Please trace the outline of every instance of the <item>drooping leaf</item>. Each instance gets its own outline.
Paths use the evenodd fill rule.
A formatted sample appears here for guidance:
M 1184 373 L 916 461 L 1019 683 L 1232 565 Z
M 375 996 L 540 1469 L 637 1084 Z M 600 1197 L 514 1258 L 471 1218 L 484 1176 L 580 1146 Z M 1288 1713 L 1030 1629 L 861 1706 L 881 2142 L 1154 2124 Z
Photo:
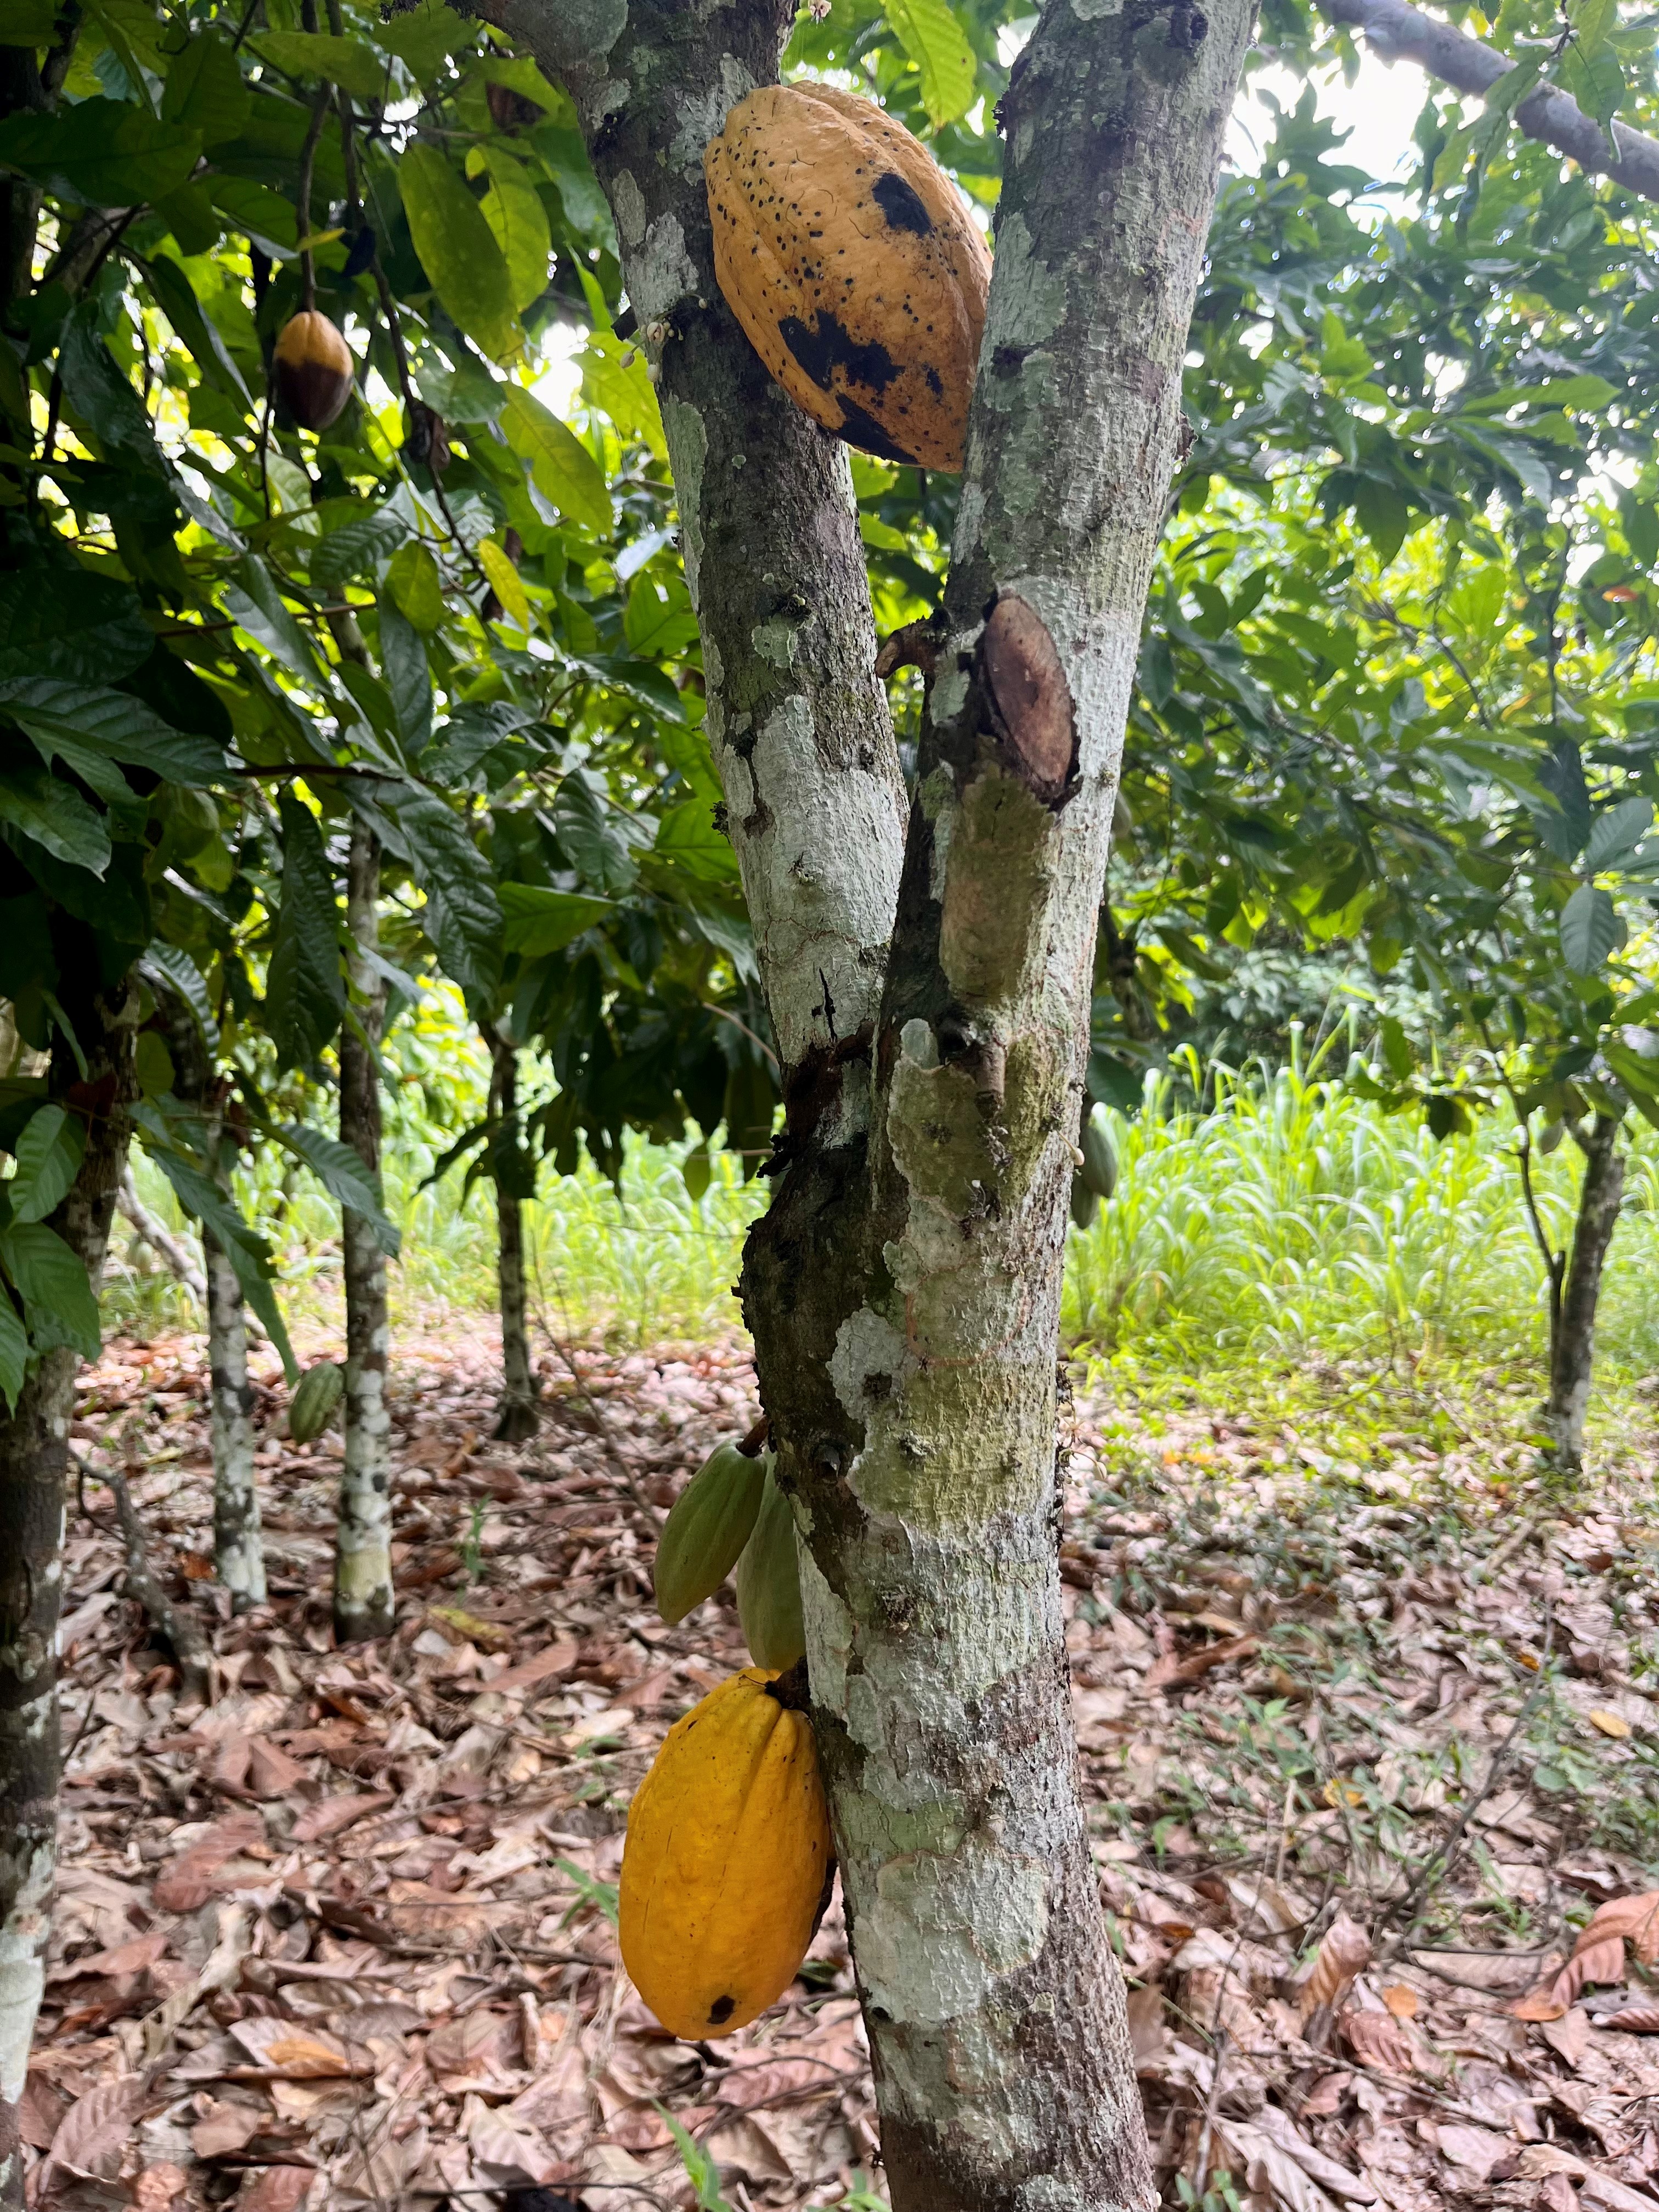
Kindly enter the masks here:
M 416 253 L 443 306 L 462 329 L 494 358 L 506 360 L 519 352 L 522 343 L 507 265 L 482 210 L 449 161 L 435 146 L 417 141 L 406 149 L 398 165 L 398 181 Z
M 43 1221 L 53 1212 L 72 1184 L 85 1150 L 86 1124 L 57 1103 L 42 1106 L 28 1121 L 15 1146 L 15 1175 L 6 1187 L 14 1220 L 22 1223 Z
M 131 101 L 94 96 L 52 112 L 16 112 L 0 122 L 0 166 L 19 170 L 76 204 L 122 208 L 155 201 L 187 181 L 200 155 L 202 141 L 196 130 L 156 117 Z
M 312 583 L 322 589 L 337 592 L 350 580 L 372 574 L 381 562 L 393 556 L 410 534 L 407 523 L 390 505 L 380 505 L 330 531 L 310 555 L 309 567 Z
M 37 762 L 16 761 L 0 770 L 0 817 L 58 860 L 101 878 L 108 866 L 112 846 L 102 819 L 72 786 Z
M 150 473 L 168 475 L 167 464 L 156 443 L 151 418 L 129 380 L 120 372 L 98 328 L 98 302 L 88 299 L 79 302 L 65 320 L 59 347 L 59 368 L 66 398 L 110 459 L 122 459 Z
M 304 1162 L 337 1202 L 352 1210 L 368 1224 L 381 1250 L 390 1257 L 397 1257 L 400 1248 L 400 1233 L 386 1215 L 380 1180 L 350 1146 L 308 1125 L 294 1123 L 274 1128 L 270 1133 L 289 1152 Z
M 281 1066 L 315 1068 L 320 1054 L 337 1032 L 346 1004 L 340 962 L 336 884 L 315 817 L 291 792 L 284 792 L 280 801 L 283 860 L 281 902 L 266 984 L 265 1019 Z
M 484 538 L 476 547 L 478 560 L 504 612 L 527 636 L 533 625 L 529 601 L 516 567 L 500 544 L 492 538 Z
M 962 117 L 974 103 L 977 88 L 977 64 L 947 0 L 885 0 L 885 18 L 920 75 L 922 102 L 935 128 Z
M 249 93 L 228 42 L 214 30 L 196 24 L 177 52 L 170 55 L 161 94 L 162 120 L 198 136 L 204 146 L 210 148 L 234 139 L 247 120 L 252 103 Z
M 300 1370 L 270 1279 L 269 1250 L 263 1238 L 248 1224 L 229 1197 L 192 1161 L 171 1143 L 161 1140 L 147 1146 L 148 1155 L 166 1176 L 185 1208 L 204 1224 L 222 1248 L 248 1304 L 257 1314 L 280 1356 L 288 1381 L 296 1381 Z
M 1561 912 L 1559 928 L 1561 947 L 1570 969 L 1586 976 L 1601 969 L 1619 941 L 1619 922 L 1613 898 L 1606 890 L 1583 884 L 1576 890 Z
M 612 521 L 611 498 L 602 471 L 574 434 L 529 392 L 517 386 L 509 386 L 501 415 L 502 426 L 513 451 L 528 465 L 543 495 L 572 520 L 599 533 L 609 532 Z
M 380 603 L 380 659 L 398 735 L 410 758 L 422 752 L 430 741 L 433 714 L 433 690 L 425 647 L 416 628 L 404 617 L 393 596 L 384 592 Z
M 252 43 L 253 50 L 288 75 L 332 82 L 362 101 L 376 101 L 386 96 L 388 73 L 387 63 L 366 43 L 349 37 L 301 31 L 270 31 L 259 33 Z
M 546 210 L 524 164 L 498 144 L 491 144 L 483 155 L 483 166 L 490 184 L 479 205 L 506 264 L 514 307 L 520 311 L 537 301 L 548 286 L 551 253 L 551 239 Z
M 223 751 L 210 739 L 172 729 L 159 715 L 127 693 L 41 678 L 0 682 L 0 708 L 33 734 L 46 739 L 65 738 L 79 742 L 109 757 L 152 769 L 169 781 L 204 789 L 222 782 L 231 771 Z
M 155 650 L 153 634 L 143 619 L 140 600 L 131 586 L 76 567 L 62 568 L 34 563 L 0 576 L 0 682 L 50 677 L 70 682 L 106 684 L 137 669 Z
M 508 882 L 501 884 L 498 894 L 506 921 L 504 940 L 507 948 L 532 959 L 562 951 L 587 928 L 616 911 L 613 901 L 535 885 Z
M 85 1266 L 70 1245 L 41 1222 L 17 1223 L 0 1231 L 0 1264 L 21 1296 L 30 1338 L 39 1352 L 65 1346 L 79 1352 L 88 1359 L 96 1359 L 102 1346 L 97 1305 Z

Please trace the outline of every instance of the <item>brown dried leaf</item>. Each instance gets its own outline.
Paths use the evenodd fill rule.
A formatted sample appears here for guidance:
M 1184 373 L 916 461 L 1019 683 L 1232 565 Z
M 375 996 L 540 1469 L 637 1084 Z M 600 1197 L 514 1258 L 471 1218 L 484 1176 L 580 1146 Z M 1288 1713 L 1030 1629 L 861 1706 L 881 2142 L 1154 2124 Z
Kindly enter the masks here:
M 1164 2057 L 1168 2040 L 1164 2015 L 1164 1991 L 1158 1985 L 1148 1984 L 1129 1991 L 1127 2001 L 1127 2022 L 1138 2073 L 1155 2074 Z
M 255 1736 L 250 1741 L 250 1755 L 246 1780 L 252 1793 L 261 1799 L 275 1799 L 292 1796 L 308 1778 L 306 1768 L 289 1753 L 261 1736 Z
M 1576 2069 L 1589 2045 L 1592 2031 L 1589 2018 L 1582 2007 L 1574 2006 L 1559 2020 L 1540 2024 L 1540 2032 L 1545 2040 L 1570 2068 Z
M 169 2163 L 161 2163 L 142 2170 L 132 2184 L 132 2202 L 137 2212 L 167 2212 L 186 2185 L 186 2176 L 178 2166 Z
M 236 2203 L 239 2212 L 293 2212 L 303 2202 L 317 2176 L 311 2167 L 283 2164 L 255 2171 L 247 2177 Z
M 255 2136 L 272 2123 L 270 2112 L 247 2104 L 218 2103 L 191 2130 L 191 2147 L 199 2159 L 209 2160 L 240 2151 Z
M 1339 1913 L 1321 1944 L 1310 1972 L 1300 1992 L 1300 2008 L 1304 2021 L 1318 2008 L 1334 2006 L 1356 1976 L 1370 1961 L 1371 1947 L 1369 1935 L 1344 1913 Z
M 215 1823 L 163 1870 L 155 1884 L 154 1899 L 159 1910 L 180 1913 L 196 1911 L 213 1895 L 221 1868 L 253 1844 L 264 1845 L 265 1834 L 263 1820 L 253 1812 L 241 1812 Z
M 1507 2138 L 1486 2129 L 1459 2124 L 1442 2123 L 1436 2130 L 1440 2152 L 1454 2167 L 1473 2177 L 1477 2185 L 1484 2185 L 1493 2166 L 1514 2148 Z
M 295 1821 L 292 1838 L 297 1844 L 317 1841 L 338 1833 L 368 1814 L 382 1809 L 396 1802 L 393 1794 L 388 1791 L 363 1791 L 327 1796 Z
M 1404 2076 L 1409 2075 L 1416 2069 L 1417 2051 L 1412 2038 L 1392 2014 L 1387 2012 L 1351 2011 L 1342 2020 L 1342 2033 L 1357 2058 L 1364 2064 L 1386 2073 Z
M 1382 1990 L 1382 2001 L 1389 2012 L 1397 2019 L 1408 2020 L 1415 2017 L 1419 2005 L 1418 1992 L 1408 1984 L 1395 1983 Z
M 1547 2176 L 1541 2185 L 1534 2201 L 1538 2212 L 1577 2212 L 1579 2202 L 1577 2192 L 1572 2182 L 1565 2173 L 1557 2172 Z
M 1602 2027 L 1623 2033 L 1659 2034 L 1659 2002 L 1638 2002 L 1626 2007 L 1616 2013 L 1604 2017 L 1600 2023 Z
M 1556 1979 L 1552 1994 L 1564 2011 L 1573 2004 L 1582 1990 L 1589 1984 L 1617 1984 L 1625 1979 L 1624 1938 L 1618 1935 L 1607 1935 L 1587 1945 L 1582 1939 L 1578 1948 Z
M 535 1655 L 510 1667 L 480 1687 L 506 1695 L 520 1694 L 524 1691 L 575 1667 L 580 1649 L 574 1638 L 560 1638 Z
M 1594 1709 L 1585 1716 L 1591 1725 L 1602 1734 L 1615 1740 L 1627 1739 L 1632 1733 L 1631 1724 L 1621 1714 L 1609 1709 Z
M 351 2051 L 335 2036 L 268 2015 L 233 2022 L 229 2033 L 271 2077 L 291 2080 L 337 2079 L 372 2075 L 375 2069 L 372 2053 L 365 2050 Z
M 1580 1936 L 1574 1956 L 1607 1938 L 1616 1936 L 1630 1942 L 1638 1959 L 1645 1965 L 1659 1961 L 1659 1889 L 1609 1900 L 1599 1906 Z
M 49 2148 L 68 2110 L 70 2100 L 40 2073 L 32 2068 L 17 2106 L 17 2125 L 21 2140 L 32 2148 L 44 2150 Z
M 91 2179 L 108 2179 L 116 2172 L 122 2151 L 131 2135 L 133 2120 L 147 2101 L 148 2091 L 143 2076 L 129 2075 L 94 2087 L 79 2098 L 66 2114 L 52 2139 L 48 2163 Z
M 155 1932 L 73 1961 L 61 1962 L 49 1969 L 46 1977 L 49 1984 L 91 1977 L 116 1978 L 142 1972 L 157 1962 L 167 1951 L 168 1941 L 166 1932 Z

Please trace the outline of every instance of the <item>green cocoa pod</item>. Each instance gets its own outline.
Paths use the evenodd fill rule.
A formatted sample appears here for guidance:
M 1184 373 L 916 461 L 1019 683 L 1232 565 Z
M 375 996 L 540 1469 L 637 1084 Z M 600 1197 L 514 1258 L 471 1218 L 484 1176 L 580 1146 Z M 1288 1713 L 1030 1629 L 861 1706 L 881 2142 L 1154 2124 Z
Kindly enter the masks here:
M 804 1656 L 805 1650 L 793 1510 L 771 1474 L 769 1452 L 763 1497 L 753 1531 L 737 1565 L 736 1587 L 738 1611 L 745 1640 L 756 1664 L 769 1669 L 786 1670 Z
M 309 1443 L 320 1437 L 330 1424 L 343 1394 L 345 1379 L 343 1369 L 334 1362 L 321 1362 L 308 1370 L 293 1392 L 289 1408 L 289 1437 L 296 1443 Z
M 1084 1156 L 1080 1176 L 1090 1190 L 1100 1200 L 1109 1200 L 1113 1196 L 1117 1178 L 1117 1165 L 1115 1152 L 1106 1131 L 1091 1113 L 1083 1121 L 1079 1144 Z
M 1073 1175 L 1071 1194 L 1071 1212 L 1073 1220 L 1079 1228 L 1085 1230 L 1091 1226 L 1097 1216 L 1100 1202 L 1098 1194 L 1089 1186 L 1082 1172 Z
M 720 1588 L 736 1565 L 755 1525 L 766 1480 L 763 1457 L 746 1455 L 732 1442 L 718 1446 L 675 1502 L 659 1539 L 654 1572 L 657 1610 L 664 1621 L 673 1626 Z

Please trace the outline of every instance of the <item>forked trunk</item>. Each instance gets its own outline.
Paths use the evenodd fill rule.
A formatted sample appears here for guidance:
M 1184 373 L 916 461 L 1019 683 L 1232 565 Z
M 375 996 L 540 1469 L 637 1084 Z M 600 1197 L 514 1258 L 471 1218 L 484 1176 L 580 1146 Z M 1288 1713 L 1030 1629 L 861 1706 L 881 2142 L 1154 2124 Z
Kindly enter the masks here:
M 1564 1472 L 1577 1473 L 1582 1467 L 1586 1417 L 1593 1370 L 1595 1322 L 1604 1265 L 1622 1203 L 1625 1164 L 1618 1142 L 1619 1122 L 1611 1116 L 1597 1114 L 1587 1136 L 1577 1139 L 1585 1161 L 1572 1243 L 1552 1327 L 1550 1388 L 1544 1416 L 1553 1457 Z
M 63 1347 L 46 1353 L 22 1388 L 14 1414 L 0 1422 L 0 2206 L 11 2212 L 24 2203 L 17 2113 L 43 1983 L 42 1956 L 50 1926 L 60 1763 L 56 1648 L 62 1589 L 62 1551 L 77 1352 Z M 88 1144 L 75 1182 L 48 1224 L 76 1252 L 95 1284 L 101 1273 L 128 1139 L 135 1001 L 125 979 L 112 994 L 76 996 L 67 1006 L 88 1063 L 83 1073 L 61 1037 L 53 1053 L 48 1094 L 85 1118 Z M 85 949 L 86 969 L 95 975 L 95 955 Z
M 709 684 L 708 718 L 784 1070 L 787 1117 L 773 1209 L 750 1237 L 743 1285 L 763 1398 L 800 1534 L 811 1689 L 872 2056 L 894 2212 L 1097 2212 L 1152 2202 L 1139 2099 L 1079 1800 L 1055 1557 L 1054 1403 L 1060 1275 L 1108 828 L 1146 596 L 1176 451 L 1181 368 L 1220 149 L 1250 23 L 1247 0 L 1048 9 L 1005 99 L 1008 167 L 939 668 L 896 900 L 891 741 L 863 678 L 872 661 L 863 577 L 822 440 L 787 423 L 717 293 L 700 155 L 735 99 L 775 74 L 785 9 L 751 0 L 705 11 L 665 0 L 597 9 L 507 0 L 505 18 L 570 85 L 617 223 L 629 295 L 656 366 Z
M 343 1457 L 337 1528 L 333 1627 L 340 1644 L 383 1637 L 392 1628 L 395 1601 L 392 1581 L 389 1421 L 386 1391 L 389 1334 L 386 1260 L 371 1224 L 351 1207 L 342 1208 L 347 1342 Z M 385 980 L 368 957 L 378 941 L 379 844 L 372 832 L 359 821 L 352 828 L 348 876 L 348 921 L 352 1006 L 340 1038 L 340 1134 L 379 1181 L 382 1115 L 374 1053 L 380 1037 L 386 999 Z
M 498 1228 L 498 1285 L 502 1352 L 503 1389 L 495 1433 L 498 1440 L 520 1443 L 534 1435 L 539 1425 L 537 1383 L 530 1356 L 527 1328 L 522 1203 L 512 1185 L 510 1167 L 505 1174 L 499 1167 L 495 1180 Z M 500 1152 L 517 1152 L 520 1139 L 517 1099 L 518 1058 L 516 1048 L 497 1033 L 489 1036 L 492 1057 L 491 1113 L 499 1130 Z

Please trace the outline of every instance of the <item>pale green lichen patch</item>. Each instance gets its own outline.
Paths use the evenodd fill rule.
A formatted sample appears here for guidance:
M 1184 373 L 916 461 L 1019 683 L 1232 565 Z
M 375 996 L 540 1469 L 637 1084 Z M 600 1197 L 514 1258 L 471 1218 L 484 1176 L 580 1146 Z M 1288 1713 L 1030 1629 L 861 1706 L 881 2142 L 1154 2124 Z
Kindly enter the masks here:
M 895 1066 L 888 1103 L 886 1133 L 893 1158 L 915 1199 L 924 1200 L 953 1218 L 981 1213 L 995 1188 L 997 1167 L 993 1130 L 979 1109 L 976 1078 L 960 1066 L 923 1066 L 906 1050 Z
M 901 2022 L 939 2025 L 974 2009 L 988 1996 L 999 1978 L 1036 1960 L 1046 1941 L 1048 1917 L 1047 1871 L 1041 1863 L 1005 1852 L 981 1836 L 971 1836 L 951 1853 L 920 1851 L 892 1858 L 878 1873 L 875 1897 L 860 1901 L 858 1920 L 860 1970 L 872 2002 Z
M 703 539 L 700 519 L 702 510 L 702 476 L 708 453 L 708 433 L 701 414 L 694 405 L 671 395 L 662 398 L 661 410 L 679 509 L 683 520 L 682 547 L 688 590 L 695 609 L 699 605 L 699 573 Z
M 992 327 L 987 337 L 993 343 L 1031 348 L 1045 344 L 1059 330 L 1067 307 L 1067 286 L 1063 274 L 1052 273 L 1038 258 L 1023 215 L 1014 211 L 999 227 L 996 250 L 997 280 L 992 289 L 989 309 Z
M 1055 817 L 1019 781 L 994 767 L 983 772 L 966 788 L 953 830 L 951 858 L 944 888 L 939 962 L 952 991 L 971 1004 L 998 1005 L 1014 998 L 1030 958 L 1041 949 L 1044 933 L 1031 925 L 1048 904 L 1048 861 L 1055 833 Z
M 757 655 L 786 673 L 793 668 L 797 642 L 796 627 L 782 616 L 774 616 L 756 627 L 752 634 L 752 641 Z
M 1015 1038 L 1008 1048 L 1005 1070 L 1003 1134 L 1006 1157 L 1003 1187 L 1016 1204 L 1024 1197 L 1035 1177 L 1052 1136 L 1076 1109 L 1069 1108 L 1072 1057 L 1071 1042 L 1041 1031 Z
M 885 1413 L 881 1425 L 882 1451 L 867 1453 L 860 1460 L 859 1490 L 867 1510 L 898 1516 L 916 1534 L 942 1534 L 980 1526 L 994 1514 L 1032 1511 L 1047 1489 L 1052 1454 L 1054 1411 L 1051 1363 L 999 1353 L 975 1358 L 953 1324 L 949 1278 L 928 1284 L 927 1291 L 913 1302 L 920 1356 L 908 1376 L 902 1397 Z M 1011 1322 L 1018 1320 L 1018 1300 L 1011 1295 L 1006 1310 Z M 939 1339 L 960 1347 L 946 1353 Z

